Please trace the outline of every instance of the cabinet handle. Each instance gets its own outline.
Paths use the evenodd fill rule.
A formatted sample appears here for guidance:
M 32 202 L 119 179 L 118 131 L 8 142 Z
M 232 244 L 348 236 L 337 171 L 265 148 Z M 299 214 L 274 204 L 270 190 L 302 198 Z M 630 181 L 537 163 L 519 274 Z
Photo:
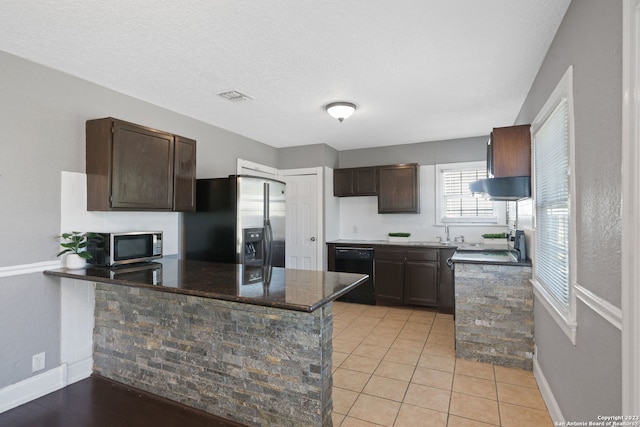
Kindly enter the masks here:
M 311 237 L 310 240 L 310 241 L 315 242 L 316 240 L 316 238 L 315 237 Z
M 449 257 L 446 261 L 446 262 L 450 269 L 453 269 L 453 263 L 451 259 L 451 257 Z

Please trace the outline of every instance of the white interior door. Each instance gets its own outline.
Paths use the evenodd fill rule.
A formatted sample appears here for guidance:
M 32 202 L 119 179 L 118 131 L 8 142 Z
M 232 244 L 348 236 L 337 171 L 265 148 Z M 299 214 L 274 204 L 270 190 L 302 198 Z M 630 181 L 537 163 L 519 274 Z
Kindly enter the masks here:
M 286 231 L 286 260 L 285 264 L 286 268 L 317 270 L 321 269 L 322 263 L 322 247 L 323 243 L 322 234 L 322 176 L 321 168 L 281 171 L 281 179 L 287 183 L 286 198 L 286 220 L 287 224 Z

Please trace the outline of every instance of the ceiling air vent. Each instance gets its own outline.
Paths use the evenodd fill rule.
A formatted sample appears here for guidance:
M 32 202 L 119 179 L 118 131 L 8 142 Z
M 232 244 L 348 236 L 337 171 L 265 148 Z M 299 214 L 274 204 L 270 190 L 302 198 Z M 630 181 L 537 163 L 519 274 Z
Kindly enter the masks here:
M 235 101 L 254 100 L 255 98 L 251 96 L 241 92 L 237 90 L 227 90 L 229 91 L 225 91 L 218 93 L 218 95 L 226 99 L 231 101 Z

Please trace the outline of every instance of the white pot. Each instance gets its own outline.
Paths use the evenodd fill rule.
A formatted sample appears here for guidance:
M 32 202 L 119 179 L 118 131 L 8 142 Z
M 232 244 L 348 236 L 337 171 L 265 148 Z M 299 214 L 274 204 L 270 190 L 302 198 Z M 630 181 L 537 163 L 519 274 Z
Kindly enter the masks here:
M 65 268 L 70 269 L 81 269 L 86 267 L 86 260 L 78 255 L 73 253 L 68 253 L 70 254 L 65 254 L 64 260 L 64 264 Z
M 388 236 L 388 240 L 389 242 L 404 243 L 410 242 L 410 236 L 408 237 L 390 236 Z

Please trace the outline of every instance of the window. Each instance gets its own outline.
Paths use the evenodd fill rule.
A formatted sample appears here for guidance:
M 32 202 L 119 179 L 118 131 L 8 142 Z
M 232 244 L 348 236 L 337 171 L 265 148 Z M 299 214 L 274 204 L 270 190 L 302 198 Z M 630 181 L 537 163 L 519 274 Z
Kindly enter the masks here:
M 486 178 L 486 164 L 482 162 L 468 162 L 466 163 L 445 164 L 436 166 L 437 180 L 437 207 L 439 222 L 444 223 L 498 223 L 496 212 L 496 203 L 486 199 L 474 197 L 469 189 L 469 184 L 475 180 Z
M 575 341 L 575 313 L 572 288 L 572 240 L 575 235 L 571 227 L 575 222 L 572 217 L 571 205 L 573 136 L 572 87 L 572 67 L 567 72 L 545 105 L 532 125 L 533 146 L 535 245 L 533 276 L 534 285 L 539 297 L 571 339 Z

